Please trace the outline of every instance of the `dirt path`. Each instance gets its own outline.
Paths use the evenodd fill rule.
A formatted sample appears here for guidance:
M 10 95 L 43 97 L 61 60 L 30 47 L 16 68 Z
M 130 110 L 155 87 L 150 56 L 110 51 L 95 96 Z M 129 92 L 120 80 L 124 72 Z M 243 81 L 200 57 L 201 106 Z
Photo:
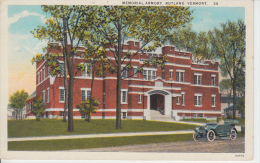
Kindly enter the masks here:
M 245 139 L 243 138 L 237 138 L 236 140 L 232 141 L 228 139 L 216 140 L 212 142 L 209 142 L 205 140 L 197 141 L 198 142 L 192 141 L 177 142 L 161 143 L 148 144 L 138 145 L 131 145 L 114 147 L 98 148 L 89 149 L 81 150 L 72 150 L 75 151 L 80 151 L 111 152 L 118 152 L 116 151 L 125 152 L 172 152 L 203 153 L 244 153 L 245 149 Z

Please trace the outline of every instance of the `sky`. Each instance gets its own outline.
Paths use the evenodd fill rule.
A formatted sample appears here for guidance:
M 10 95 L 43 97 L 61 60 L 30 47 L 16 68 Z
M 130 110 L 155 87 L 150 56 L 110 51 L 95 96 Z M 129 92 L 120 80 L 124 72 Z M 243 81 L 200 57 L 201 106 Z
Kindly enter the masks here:
M 34 38 L 30 31 L 36 29 L 38 25 L 44 25 L 46 17 L 51 17 L 42 11 L 41 6 L 31 5 L 8 5 L 8 64 L 9 90 L 8 95 L 12 95 L 15 91 L 23 89 L 30 94 L 34 92 L 36 88 L 36 79 L 35 74 L 36 68 L 35 63 L 33 66 L 30 61 L 34 55 L 39 53 L 43 53 L 41 48 L 47 45 L 47 41 L 45 40 L 42 41 L 38 39 Z M 232 8 L 224 7 L 191 7 L 190 9 L 194 11 L 192 15 L 195 18 L 191 21 L 193 28 L 196 32 L 204 31 L 203 30 L 207 31 L 211 29 L 218 28 L 220 27 L 220 23 L 226 22 L 227 20 L 236 21 L 239 19 L 245 20 L 245 9 L 241 7 Z

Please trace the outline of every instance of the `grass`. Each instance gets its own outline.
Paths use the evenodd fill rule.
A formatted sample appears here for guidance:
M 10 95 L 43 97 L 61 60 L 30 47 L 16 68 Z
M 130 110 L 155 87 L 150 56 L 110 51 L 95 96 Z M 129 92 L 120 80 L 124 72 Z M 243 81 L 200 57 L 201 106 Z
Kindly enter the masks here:
M 141 144 L 158 143 L 167 142 L 186 141 L 193 140 L 192 135 L 190 134 L 183 134 L 181 135 L 166 135 L 144 136 L 140 136 L 118 137 L 100 138 L 78 139 L 54 140 L 34 141 L 10 142 L 8 144 L 8 150 L 26 150 L 47 151 L 63 150 L 82 149 L 93 148 L 106 147 L 121 146 L 126 145 Z
M 193 118 L 189 119 L 184 119 L 180 121 L 193 122 L 206 123 L 206 119 L 204 118 L 194 119 L 196 118 L 192 119 Z M 237 118 L 238 122 L 239 120 L 238 125 L 244 125 L 245 123 L 245 119 L 241 118 Z M 226 118 L 223 120 L 228 120 Z
M 8 138 L 15 137 L 24 137 L 43 136 L 66 135 L 84 134 L 105 133 L 133 132 L 159 131 L 172 131 L 181 130 L 194 129 L 195 125 L 183 124 L 163 122 L 148 121 L 138 120 L 122 120 L 122 129 L 115 129 L 116 120 L 107 120 L 97 119 L 93 120 L 89 123 L 83 120 L 74 120 L 74 132 L 67 132 L 67 123 L 59 119 L 41 119 L 40 121 L 32 120 L 8 120 Z
M 118 137 L 98 138 L 80 139 L 76 139 L 54 140 L 32 141 L 10 142 L 8 144 L 8 150 L 25 151 L 23 150 L 38 151 L 52 151 L 63 150 L 84 149 L 93 148 L 108 147 L 139 144 L 160 143 L 170 142 L 185 141 L 189 141 L 193 140 L 192 134 L 181 134 L 177 135 L 165 135 L 143 136 L 138 136 Z M 244 133 L 238 132 L 238 137 L 244 137 Z

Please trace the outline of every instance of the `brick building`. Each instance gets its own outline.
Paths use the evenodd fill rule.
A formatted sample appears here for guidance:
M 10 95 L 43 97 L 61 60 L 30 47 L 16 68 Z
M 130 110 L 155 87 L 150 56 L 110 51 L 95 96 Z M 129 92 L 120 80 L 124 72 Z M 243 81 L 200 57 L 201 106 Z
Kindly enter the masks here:
M 122 72 L 121 108 L 122 118 L 129 119 L 153 119 L 151 111 L 168 118 L 179 120 L 185 118 L 196 118 L 221 116 L 221 107 L 218 77 L 219 73 L 218 68 L 218 62 L 206 61 L 203 63 L 192 63 L 192 54 L 187 52 L 176 51 L 173 46 L 163 46 L 161 54 L 152 53 L 140 54 L 136 55 L 132 61 L 133 69 Z M 49 74 L 50 69 L 43 60 L 36 64 L 36 93 L 42 95 L 46 110 L 43 118 L 60 117 L 64 114 L 63 110 L 64 104 L 64 82 L 62 77 L 58 76 L 53 77 Z M 116 74 L 111 74 L 105 71 L 105 76 L 95 76 L 93 88 L 93 95 L 100 103 L 98 111 L 92 115 L 92 118 L 116 118 Z M 74 107 L 73 112 L 74 118 L 84 118 L 85 115 L 80 113 L 76 106 L 83 100 L 90 96 L 90 90 L 91 74 L 84 72 L 78 72 L 75 78 L 73 103 Z M 135 73 L 138 67 L 142 65 L 144 60 L 159 56 L 162 54 L 167 55 L 167 62 L 163 68 L 147 67 L 143 68 L 143 74 Z M 123 44 L 123 53 L 129 52 L 133 53 L 140 48 L 140 43 L 135 41 L 128 41 L 127 44 Z M 75 65 L 86 62 L 81 56 L 85 48 L 78 48 L 78 53 L 75 59 Z M 63 53 L 59 46 L 48 50 L 47 54 L 50 52 Z M 112 61 L 113 59 L 113 53 L 107 48 L 107 54 Z M 31 108 L 28 108 L 27 118 L 35 118 L 30 112 Z M 27 107 L 31 106 L 32 98 L 27 103 Z M 61 65 L 64 61 L 60 59 Z

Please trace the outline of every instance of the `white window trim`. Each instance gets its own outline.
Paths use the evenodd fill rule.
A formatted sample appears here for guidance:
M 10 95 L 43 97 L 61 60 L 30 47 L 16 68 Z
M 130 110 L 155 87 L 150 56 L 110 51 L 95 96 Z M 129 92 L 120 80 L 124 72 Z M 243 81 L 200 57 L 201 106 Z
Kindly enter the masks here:
M 211 79 L 211 82 L 212 87 L 213 86 L 216 86 L 216 76 L 217 75 L 213 74 L 211 76 L 212 79 L 213 76 L 214 80 L 214 85 L 213 84 Z
M 182 106 L 185 106 L 185 92 L 183 92 L 181 93 L 182 97 L 182 103 L 183 101 Z
M 45 90 L 43 90 L 43 102 L 46 103 L 45 94 Z
M 43 81 L 45 78 L 45 74 L 46 76 L 45 71 L 45 66 L 43 66 Z
M 87 99 L 87 91 L 91 91 L 91 88 L 80 88 L 81 92 L 82 93 L 82 89 L 84 92 L 85 90 L 85 96 Z M 81 95 L 80 98 L 81 96 L 81 102 L 82 100 L 82 94 Z
M 199 78 L 197 77 L 196 84 L 195 83 L 194 81 L 194 84 L 197 85 L 202 85 L 202 73 L 194 73 L 194 79 L 195 77 L 195 76 L 200 76 L 201 77 L 200 84 L 199 82 Z
M 137 68 L 135 67 L 134 66 L 133 71 L 134 75 L 132 76 L 137 77 Z M 136 69 L 136 74 L 135 72 Z
M 138 104 L 142 104 L 142 94 L 140 92 L 138 95 Z M 139 102 L 139 98 L 140 96 L 140 100 Z
M 176 100 L 177 102 L 176 105 L 180 105 L 180 96 L 176 96 Z M 179 100 L 177 100 L 177 99 L 178 99 Z
M 176 80 L 176 82 L 183 83 L 185 82 L 185 70 L 183 70 L 177 69 L 176 72 L 177 73 L 178 71 L 179 75 L 178 74 L 179 81 Z M 183 74 L 183 81 L 181 81 L 181 71 Z
M 64 101 L 61 101 L 60 98 L 60 94 L 59 96 L 59 103 L 64 103 L 65 102 L 65 98 L 66 94 L 65 90 L 63 86 L 60 86 L 59 89 L 59 94 L 60 92 L 60 90 L 63 89 L 64 91 Z
M 50 101 L 50 87 L 48 87 L 47 90 L 47 103 L 51 102 Z
M 214 105 L 212 105 L 212 107 L 216 107 L 216 94 L 212 94 L 212 97 L 214 97 Z M 212 99 L 211 98 L 211 100 L 212 100 Z
M 197 96 L 197 104 L 198 102 L 199 97 L 198 99 L 198 97 L 201 96 L 201 105 L 197 105 L 199 104 L 195 105 L 195 107 L 202 107 L 202 94 L 200 93 L 195 93 L 194 96 Z
M 127 104 L 128 102 L 128 98 L 127 93 L 128 95 L 128 89 L 121 89 L 121 104 Z M 123 91 L 126 91 L 126 102 L 123 102 Z
M 127 111 L 122 111 L 121 114 L 122 112 L 121 117 L 121 119 L 124 119 L 123 117 L 123 113 L 126 113 L 126 118 L 125 119 L 127 119 L 127 114 L 128 116 Z

